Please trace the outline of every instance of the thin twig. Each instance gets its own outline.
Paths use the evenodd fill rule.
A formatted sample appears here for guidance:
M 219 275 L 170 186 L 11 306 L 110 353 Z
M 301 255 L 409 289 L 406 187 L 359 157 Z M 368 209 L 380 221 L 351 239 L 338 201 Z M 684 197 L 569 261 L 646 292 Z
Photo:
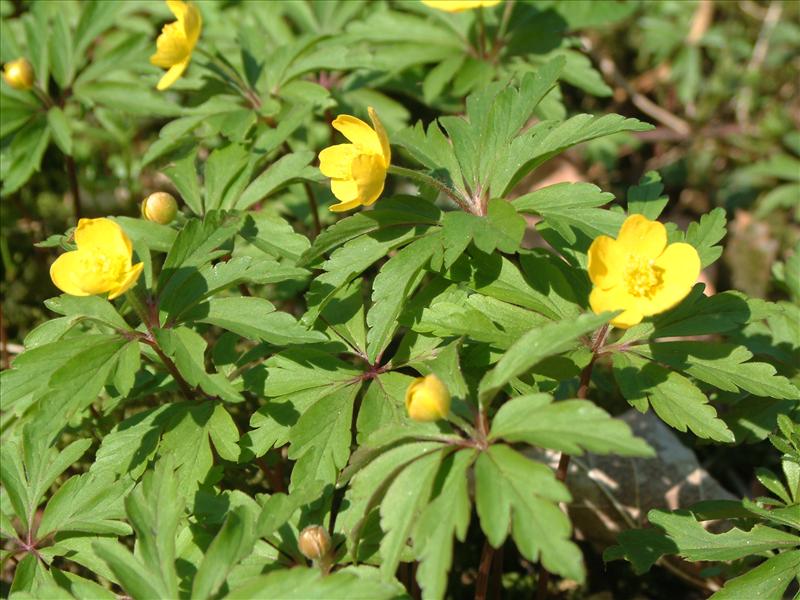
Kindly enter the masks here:
M 491 545 L 487 538 L 484 543 L 480 561 L 476 585 L 475 600 L 487 600 L 489 577 L 496 551 Z
M 761 67 L 768 53 L 771 35 L 781 16 L 783 9 L 783 3 L 778 1 L 772 1 L 769 6 L 765 15 L 759 35 L 745 73 L 745 84 L 738 96 L 736 104 L 736 117 L 738 122 L 744 124 L 748 123 L 753 94 L 753 87 L 749 81 L 752 77 Z
M 630 97 L 633 104 L 643 112 L 683 136 L 689 136 L 691 128 L 688 122 L 660 107 L 645 96 L 634 89 L 620 72 L 613 60 L 609 56 L 602 55 L 598 52 L 589 38 L 583 36 L 582 41 L 588 52 L 598 64 L 602 73 L 613 83 L 624 90 Z

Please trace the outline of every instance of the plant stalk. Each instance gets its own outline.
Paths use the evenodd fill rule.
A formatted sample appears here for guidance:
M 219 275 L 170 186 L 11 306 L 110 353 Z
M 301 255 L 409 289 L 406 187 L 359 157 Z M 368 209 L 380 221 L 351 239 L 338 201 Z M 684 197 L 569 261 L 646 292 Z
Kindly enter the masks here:
M 474 214 L 478 214 L 467 203 L 452 190 L 440 181 L 422 172 L 393 165 L 390 165 L 387 170 L 388 173 L 408 178 L 429 186 L 436 188 L 439 192 L 445 195 L 463 210 Z
M 606 340 L 611 326 L 607 324 L 601 327 L 596 334 L 592 346 L 592 355 L 589 362 L 583 369 L 580 375 L 579 386 L 576 396 L 579 399 L 587 399 L 592 373 L 596 359 Z M 549 571 L 545 568 L 540 559 L 537 581 L 537 600 L 546 600 L 548 593 L 548 584 L 551 576 Z M 556 471 L 556 477 L 559 482 L 565 482 L 568 474 L 568 469 L 571 456 L 563 451 L 560 456 L 558 465 Z

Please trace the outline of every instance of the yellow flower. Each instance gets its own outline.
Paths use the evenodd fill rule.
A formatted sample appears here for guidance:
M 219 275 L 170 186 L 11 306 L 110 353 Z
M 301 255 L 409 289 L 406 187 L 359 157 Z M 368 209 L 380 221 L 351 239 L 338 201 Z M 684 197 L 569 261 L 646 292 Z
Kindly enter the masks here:
M 10 87 L 19 90 L 28 90 L 32 88 L 34 83 L 34 72 L 31 64 L 26 58 L 22 57 L 4 64 L 3 77 Z
M 388 138 L 384 128 L 373 108 L 369 106 L 368 111 L 373 127 L 355 117 L 348 115 L 339 115 L 332 123 L 333 127 L 339 131 L 352 143 L 335 145 L 322 150 L 319 155 L 321 173 L 331 178 L 331 190 L 340 203 L 330 207 L 331 211 L 346 211 L 361 205 L 369 206 L 379 198 L 383 190 L 386 173 L 391 161 L 391 152 Z
M 451 397 L 445 385 L 435 374 L 415 379 L 406 390 L 405 403 L 409 417 L 415 421 L 428 422 L 446 418 L 449 412 L 451 401 Z
M 652 221 L 641 215 L 636 214 L 628 217 L 623 224 L 616 240 L 607 236 L 599 236 L 591 244 L 588 255 L 588 269 L 590 278 L 594 286 L 590 296 L 590 306 L 595 313 L 620 310 L 625 310 L 611 321 L 612 325 L 622 328 L 628 328 L 640 322 L 644 317 L 661 313 L 675 306 L 685 298 L 698 278 L 701 267 L 700 259 L 695 248 L 688 243 L 675 243 L 667 245 L 667 234 L 664 225 L 656 221 Z
M 422 0 L 423 4 L 429 7 L 452 13 L 460 12 L 481 7 L 493 7 L 500 3 L 501 0 Z
M 177 203 L 174 197 L 170 194 L 166 192 L 156 192 L 151 194 L 142 202 L 141 209 L 142 216 L 147 220 L 164 225 L 171 223 L 174 219 L 177 213 Z
M 200 35 L 202 27 L 202 16 L 196 7 L 181 0 L 165 0 L 169 8 L 178 21 L 165 24 L 157 40 L 157 52 L 150 57 L 150 62 L 154 65 L 168 70 L 157 84 L 157 90 L 164 90 L 171 86 L 182 74 L 188 66 L 193 51 Z
M 64 253 L 53 263 L 50 269 L 51 279 L 59 289 L 70 295 L 81 296 L 109 293 L 108 298 L 113 299 L 125 292 L 135 284 L 143 268 L 143 263 L 132 264 L 132 246 L 131 241 L 118 224 L 107 218 L 80 219 L 74 234 L 77 250 Z

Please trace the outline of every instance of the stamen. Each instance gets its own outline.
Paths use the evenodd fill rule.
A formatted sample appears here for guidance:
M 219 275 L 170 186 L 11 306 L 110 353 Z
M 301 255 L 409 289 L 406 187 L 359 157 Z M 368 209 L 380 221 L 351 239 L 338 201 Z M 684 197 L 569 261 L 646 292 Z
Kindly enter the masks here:
M 626 272 L 625 278 L 629 292 L 632 296 L 641 297 L 652 298 L 655 294 L 663 285 L 663 277 L 664 269 L 659 267 L 654 264 L 654 260 L 632 257 L 629 262 Z

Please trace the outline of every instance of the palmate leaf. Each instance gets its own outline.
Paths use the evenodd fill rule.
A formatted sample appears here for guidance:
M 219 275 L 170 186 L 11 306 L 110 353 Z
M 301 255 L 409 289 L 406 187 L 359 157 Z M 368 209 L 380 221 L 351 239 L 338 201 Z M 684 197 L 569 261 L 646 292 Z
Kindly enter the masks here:
M 631 347 L 631 351 L 650 359 L 668 365 L 722 390 L 736 392 L 742 389 L 754 395 L 780 399 L 800 399 L 800 392 L 787 378 L 776 375 L 776 370 L 771 364 L 758 362 L 747 362 L 753 357 L 752 353 L 742 346 L 718 343 L 712 345 L 704 342 L 685 341 L 687 342 L 663 342 Z
M 383 352 L 391 340 L 397 325 L 397 320 L 407 299 L 415 290 L 421 281 L 424 274 L 424 268 L 441 248 L 441 238 L 434 233 L 420 238 L 405 247 L 385 263 L 374 280 L 372 296 L 373 304 L 367 315 L 369 330 L 367 334 L 367 356 L 373 364 Z
M 472 241 L 481 252 L 490 254 L 496 250 L 506 253 L 513 253 L 517 251 L 525 231 L 526 225 L 525 220 L 518 214 L 514 206 L 503 200 L 491 199 L 488 203 L 488 209 L 486 217 L 478 217 L 469 213 L 458 211 L 445 213 L 442 220 L 442 239 L 444 247 L 444 267 L 449 268 Z
M 405 196 L 381 199 L 374 210 L 360 212 L 339 221 L 324 230 L 314 241 L 313 245 L 305 252 L 300 260 L 300 266 L 313 264 L 321 257 L 347 242 L 361 235 L 373 233 L 396 226 L 435 225 L 439 223 L 442 212 L 430 202 L 419 197 Z
M 406 547 L 408 540 L 420 514 L 428 502 L 436 475 L 442 459 L 442 452 L 435 452 L 422 457 L 408 465 L 391 483 L 386 491 L 380 506 L 380 525 L 384 535 L 380 543 L 381 564 L 380 568 L 382 576 L 385 580 L 392 580 L 401 558 L 401 554 Z
M 289 600 L 306 600 L 311 597 L 329 600 L 352 600 L 358 598 L 370 598 L 370 600 L 398 600 L 404 597 L 402 586 L 394 582 L 380 581 L 372 569 L 351 567 L 325 576 L 317 569 L 299 567 L 290 569 L 285 569 L 251 578 L 241 585 L 233 589 L 224 598 L 231 600 L 256 600 L 267 597 Z
M 602 191 L 596 186 L 586 183 L 558 183 L 519 197 L 512 202 L 517 211 L 539 215 L 568 242 L 573 244 L 578 240 L 573 228 L 582 231 L 592 239 L 602 234 L 612 236 L 617 234 L 625 217 L 622 213 L 599 208 L 613 201 L 613 195 Z
M 782 600 L 786 589 L 795 577 L 800 569 L 800 549 L 779 554 L 770 558 L 766 561 L 745 574 L 728 581 L 722 589 L 711 596 L 712 600 L 738 600 L 742 598 L 757 598 L 765 600 Z
M 419 561 L 416 579 L 425 593 L 425 597 L 442 598 L 446 592 L 447 574 L 452 566 L 454 537 L 461 541 L 465 539 L 471 515 L 471 504 L 469 495 L 467 470 L 475 460 L 477 453 L 473 450 L 464 450 L 445 456 L 433 491 L 439 493 L 422 512 L 418 519 L 413 535 L 414 554 Z
M 735 528 L 719 534 L 712 534 L 705 529 L 689 511 L 668 512 L 657 510 L 653 510 L 648 513 L 648 521 L 662 528 L 677 546 L 679 555 L 691 561 L 729 561 L 770 550 L 780 550 L 797 548 L 800 544 L 800 536 L 762 525 L 755 525 L 748 532 Z
M 178 598 L 178 578 L 175 563 L 176 529 L 184 508 L 183 496 L 178 493 L 178 478 L 174 477 L 172 460 L 165 456 L 156 465 L 155 470 L 147 473 L 143 480 L 125 501 L 126 511 L 137 537 L 137 555 L 135 556 L 119 542 L 107 540 L 93 542 L 93 548 L 115 575 L 124 589 L 137 600 L 155 597 Z
M 583 400 L 565 400 L 554 402 L 552 396 L 545 394 L 534 394 L 515 398 L 503 404 L 492 421 L 490 439 L 504 439 L 509 442 L 522 442 L 575 455 L 581 455 L 585 450 L 600 454 L 616 454 L 626 456 L 655 456 L 654 450 L 645 442 L 633 436 L 627 424 L 610 416 L 591 402 Z
M 685 240 L 697 249 L 701 262 L 702 267 L 706 267 L 716 261 L 722 255 L 723 247 L 716 244 L 727 234 L 725 210 L 718 206 L 710 212 L 701 216 L 699 223 L 695 222 L 691 223 L 685 234 Z
M 654 171 L 650 171 L 643 176 L 638 185 L 629 188 L 627 194 L 627 212 L 630 214 L 641 214 L 651 220 L 656 220 L 662 212 L 668 201 L 668 197 L 662 195 L 664 188 L 659 174 Z
M 569 518 L 558 508 L 557 502 L 569 502 L 570 496 L 565 486 L 557 480 L 549 467 L 526 458 L 508 446 L 496 444 L 478 456 L 475 467 L 475 502 L 481 526 L 490 544 L 496 548 L 500 547 L 507 537 L 509 529 L 522 555 L 530 561 L 540 561 L 550 571 L 577 581 L 583 581 L 584 576 L 581 551 L 570 539 L 571 529 Z
M 708 398 L 690 381 L 678 373 L 629 353 L 620 353 L 613 354 L 613 373 L 623 395 L 633 406 L 642 412 L 646 411 L 648 402 L 663 421 L 678 430 L 685 432 L 688 427 L 696 436 L 722 442 L 734 442 L 734 436 L 723 421 L 718 418 L 716 411 L 708 402 Z
M 479 399 L 482 405 L 488 405 L 496 395 L 511 379 L 524 373 L 545 358 L 570 350 L 578 345 L 577 341 L 580 337 L 593 331 L 605 323 L 612 317 L 612 313 L 604 313 L 600 315 L 583 315 L 572 321 L 564 321 L 548 324 L 532 329 L 518 340 L 503 356 L 496 366 L 482 378 L 479 387 Z
M 264 341 L 274 345 L 287 346 L 297 344 L 327 342 L 327 336 L 317 331 L 310 331 L 301 325 L 288 313 L 276 310 L 273 304 L 264 298 L 240 296 L 233 297 L 214 298 L 200 304 L 184 315 L 185 320 L 212 324 L 237 334 L 247 339 Z

